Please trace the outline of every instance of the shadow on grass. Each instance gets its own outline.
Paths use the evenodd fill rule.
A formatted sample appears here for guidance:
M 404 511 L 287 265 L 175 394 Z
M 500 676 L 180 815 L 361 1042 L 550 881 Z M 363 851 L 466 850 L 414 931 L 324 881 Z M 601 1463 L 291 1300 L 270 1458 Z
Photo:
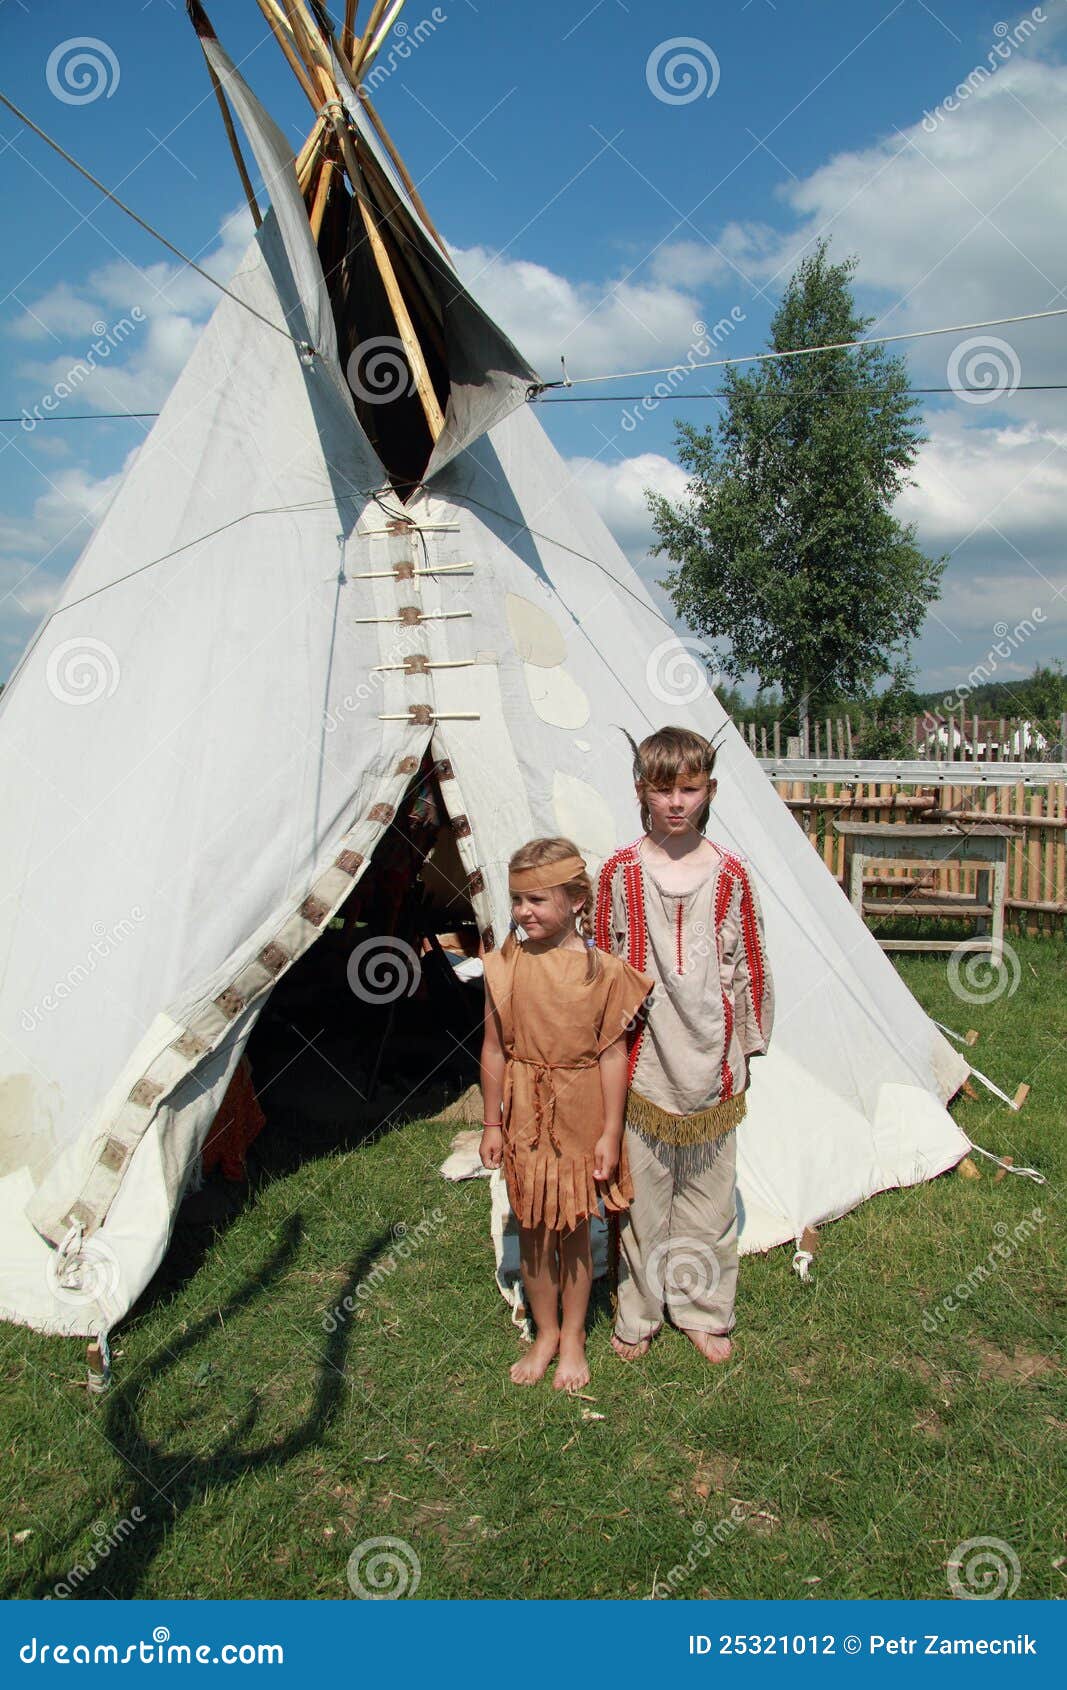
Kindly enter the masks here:
M 260 1390 L 252 1389 L 246 1408 L 228 1422 L 217 1445 L 200 1453 L 166 1448 L 145 1433 L 139 1421 L 146 1393 L 166 1392 L 166 1377 L 224 1320 L 252 1308 L 271 1293 L 295 1261 L 305 1231 L 300 1213 L 291 1216 L 262 1268 L 223 1304 L 172 1341 L 161 1344 L 104 1398 L 102 1433 L 126 1465 L 134 1482 L 124 1501 L 126 1517 L 137 1522 L 103 1560 L 87 1553 L 84 1563 L 76 1560 L 74 1547 L 100 1513 L 99 1507 L 72 1526 L 66 1547 L 73 1560 L 56 1571 L 39 1575 L 28 1588 L 2 1590 L 1 1595 L 43 1598 L 64 1584 L 63 1593 L 79 1599 L 148 1597 L 147 1576 L 164 1541 L 187 1510 L 253 1473 L 278 1469 L 320 1442 L 337 1411 L 344 1387 L 344 1362 L 351 1323 L 341 1321 L 332 1333 L 325 1330 L 316 1368 L 314 1399 L 309 1412 L 284 1435 L 258 1444 L 251 1442 L 260 1413 Z M 391 1233 L 383 1231 L 350 1264 L 335 1301 L 351 1296 L 376 1262 L 395 1242 Z

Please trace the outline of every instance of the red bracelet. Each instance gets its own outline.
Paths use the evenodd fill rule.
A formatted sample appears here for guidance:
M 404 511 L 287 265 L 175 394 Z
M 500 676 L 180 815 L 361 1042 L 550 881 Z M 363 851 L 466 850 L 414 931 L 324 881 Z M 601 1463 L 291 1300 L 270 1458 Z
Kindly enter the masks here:
M 491 1122 L 487 1122 L 483 1120 L 483 1129 L 496 1128 L 502 1128 L 502 1120 Z

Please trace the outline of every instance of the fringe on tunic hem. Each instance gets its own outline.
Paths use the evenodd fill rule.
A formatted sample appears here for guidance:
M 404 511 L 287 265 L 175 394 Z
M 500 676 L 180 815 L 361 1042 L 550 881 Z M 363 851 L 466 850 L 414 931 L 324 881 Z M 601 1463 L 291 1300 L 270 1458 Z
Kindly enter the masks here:
M 724 1100 L 708 1109 L 689 1115 L 674 1115 L 662 1109 L 631 1088 L 627 1101 L 627 1123 L 645 1137 L 677 1145 L 708 1143 L 720 1138 L 737 1126 L 747 1112 L 746 1098 L 743 1092 Z

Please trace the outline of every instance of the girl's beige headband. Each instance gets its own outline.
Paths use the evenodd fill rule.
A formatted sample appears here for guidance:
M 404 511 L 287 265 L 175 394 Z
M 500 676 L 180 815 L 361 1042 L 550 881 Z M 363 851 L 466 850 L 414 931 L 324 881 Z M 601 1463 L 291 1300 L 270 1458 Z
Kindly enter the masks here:
M 513 893 L 555 887 L 576 879 L 586 871 L 586 862 L 581 856 L 570 856 L 551 863 L 509 872 L 509 891 Z

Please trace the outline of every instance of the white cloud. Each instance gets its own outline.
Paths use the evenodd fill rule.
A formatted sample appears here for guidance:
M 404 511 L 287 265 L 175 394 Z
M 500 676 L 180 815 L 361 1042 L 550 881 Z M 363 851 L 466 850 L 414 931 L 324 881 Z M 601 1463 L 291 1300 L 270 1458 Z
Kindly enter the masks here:
M 1067 219 L 1067 182 L 1062 149 L 1067 137 L 1067 67 L 1016 54 L 949 112 L 936 107 L 907 127 L 862 149 L 837 154 L 805 178 L 782 184 L 778 196 L 794 217 L 793 227 L 774 234 L 765 223 L 729 224 L 706 246 L 687 238 L 659 249 L 649 271 L 656 278 L 673 277 L 691 287 L 720 284 L 730 271 L 726 254 L 755 286 L 777 297 L 803 253 L 822 235 L 830 236 L 833 255 L 858 254 L 857 282 L 878 315 L 874 332 L 895 333 L 945 324 L 963 324 L 1064 306 L 1059 290 L 1066 284 L 1062 230 Z M 1007 327 L 997 332 L 1019 355 L 1023 383 L 1067 378 L 1067 340 L 1061 320 Z M 909 344 L 912 369 L 944 380 L 949 356 L 962 335 Z M 1014 408 L 1025 411 L 1031 396 L 1017 395 Z
M 64 283 L 29 301 L 5 325 L 7 334 L 42 351 L 47 356 L 22 362 L 15 373 L 36 391 L 23 390 L 28 411 L 58 387 L 61 409 L 158 410 L 189 357 L 205 321 L 219 301 L 219 289 L 185 265 L 169 261 L 138 268 L 121 258 L 95 269 L 78 288 Z M 252 232 L 249 212 L 243 205 L 224 220 L 212 250 L 198 263 L 219 281 L 228 282 L 247 246 Z
M 102 477 L 93 476 L 84 466 L 70 466 L 57 470 L 48 478 L 45 490 L 35 501 L 28 517 L 7 519 L 0 524 L 0 554 L 42 557 L 61 549 L 66 555 L 83 545 L 90 531 L 97 525 L 136 455 L 136 448 L 128 452 L 120 470 Z
M 1067 507 L 1067 431 L 1040 426 L 1036 421 L 1009 427 L 968 425 L 956 414 L 942 414 L 929 419 L 929 440 L 921 450 L 914 470 L 916 485 L 907 489 L 898 502 L 897 513 L 903 520 L 916 522 L 922 542 L 937 550 L 956 548 L 972 535 L 1003 536 L 999 549 L 1008 552 L 1012 546 L 1039 557 L 1065 555 L 1064 512 Z
M 652 520 L 645 495 L 646 487 L 675 501 L 683 495 L 688 479 L 679 466 L 660 454 L 645 453 L 608 463 L 587 457 L 572 457 L 567 460 L 568 468 L 631 561 L 636 562 L 647 554 L 655 538 Z
M 668 363 L 681 356 L 699 335 L 695 325 L 702 320 L 698 299 L 690 289 L 655 280 L 647 283 L 611 280 L 576 283 L 540 264 L 512 259 L 481 247 L 453 250 L 457 271 L 474 296 L 546 380 L 558 377 L 562 355 L 572 377 Z

